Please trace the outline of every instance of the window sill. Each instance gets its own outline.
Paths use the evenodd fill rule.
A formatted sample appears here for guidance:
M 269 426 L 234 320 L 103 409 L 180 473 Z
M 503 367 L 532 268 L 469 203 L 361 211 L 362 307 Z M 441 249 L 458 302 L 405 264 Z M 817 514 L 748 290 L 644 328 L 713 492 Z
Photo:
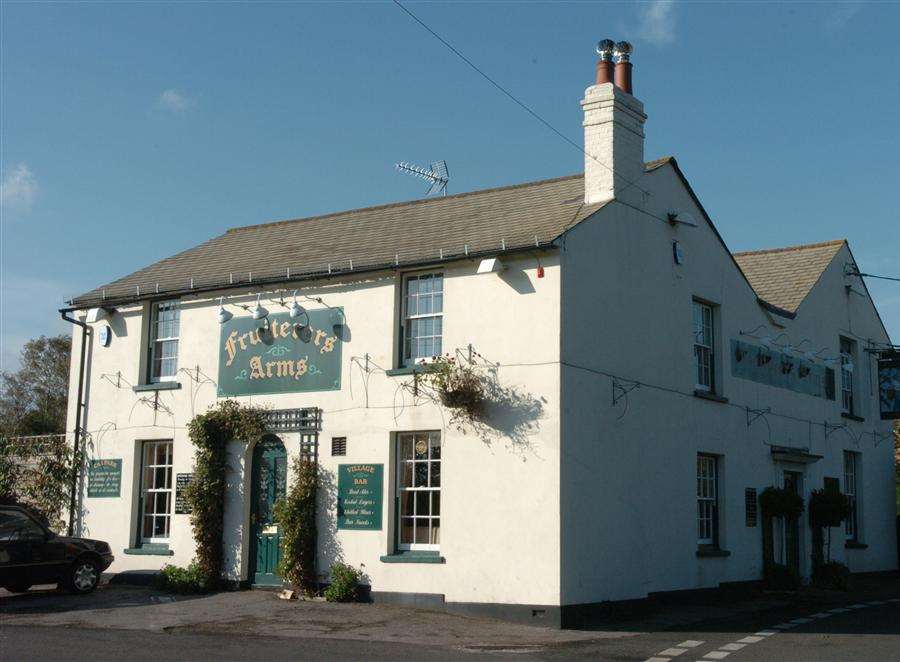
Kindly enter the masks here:
M 444 557 L 440 556 L 439 552 L 417 551 L 406 551 L 404 552 L 397 552 L 393 554 L 380 556 L 380 561 L 384 563 L 415 563 L 438 564 L 446 563 Z
M 858 422 L 864 422 L 865 420 L 864 418 L 850 413 L 842 412 L 840 417 L 847 419 Z
M 169 549 L 168 545 L 144 545 L 144 546 L 132 548 L 127 548 L 122 551 L 127 555 L 144 555 L 167 556 L 173 556 L 175 552 Z
M 868 545 L 857 541 L 848 541 L 844 544 L 846 549 L 859 549 L 861 550 L 868 549 Z
M 699 558 L 720 558 L 729 557 L 732 552 L 715 547 L 710 547 L 702 546 L 697 548 L 696 555 Z
M 157 382 L 159 383 L 144 384 L 136 385 L 132 387 L 133 392 L 146 392 L 151 391 L 172 390 L 181 389 L 181 384 L 178 382 Z
M 416 365 L 387 370 L 385 374 L 388 376 L 397 376 L 410 375 L 418 373 L 422 373 L 431 371 L 431 367 L 427 364 L 416 364 Z
M 706 391 L 695 389 L 694 392 L 694 396 L 703 399 L 724 404 L 729 402 L 728 398 Z

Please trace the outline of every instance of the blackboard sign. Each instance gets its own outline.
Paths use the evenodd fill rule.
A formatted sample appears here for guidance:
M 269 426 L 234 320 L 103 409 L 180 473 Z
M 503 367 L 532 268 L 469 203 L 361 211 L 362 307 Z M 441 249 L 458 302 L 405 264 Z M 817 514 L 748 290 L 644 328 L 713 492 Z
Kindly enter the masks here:
M 120 497 L 122 459 L 100 459 L 89 461 L 88 474 L 88 498 L 94 498 Z
M 176 474 L 175 491 L 175 501 L 174 514 L 191 514 L 191 509 L 186 500 L 184 491 L 188 484 L 193 480 L 193 473 L 181 473 Z
M 383 479 L 383 464 L 344 464 L 338 466 L 338 485 L 337 528 L 353 530 L 382 530 Z

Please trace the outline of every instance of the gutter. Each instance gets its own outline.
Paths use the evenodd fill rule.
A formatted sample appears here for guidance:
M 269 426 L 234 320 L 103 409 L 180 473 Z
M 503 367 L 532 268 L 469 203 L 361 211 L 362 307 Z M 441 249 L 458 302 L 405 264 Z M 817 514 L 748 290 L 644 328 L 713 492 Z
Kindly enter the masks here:
M 59 311 L 63 320 L 79 326 L 82 330 L 81 351 L 79 367 L 78 392 L 77 392 L 73 456 L 77 461 L 82 433 L 82 423 L 85 411 L 85 406 L 83 402 L 83 394 L 87 340 L 90 333 L 90 328 L 88 324 L 67 315 L 68 310 L 64 309 Z M 79 470 L 73 464 L 73 470 L 69 509 L 69 518 L 67 535 L 72 537 L 74 528 L 74 517 L 76 502 L 76 492 L 78 488 Z
M 285 283 L 306 282 L 314 280 L 328 280 L 353 274 L 364 274 L 387 270 L 414 269 L 460 260 L 471 260 L 484 257 L 520 254 L 535 251 L 546 251 L 559 248 L 555 240 L 535 243 L 513 248 L 473 251 L 463 254 L 448 255 L 441 259 L 430 258 L 411 262 L 388 262 L 355 269 L 333 269 L 329 271 L 318 271 L 289 276 L 285 274 L 265 277 L 239 282 L 222 282 L 204 286 L 179 288 L 168 290 L 147 289 L 147 293 L 116 297 L 81 299 L 76 298 L 68 302 L 70 305 L 59 310 L 65 320 L 78 324 L 82 324 L 65 316 L 66 313 L 93 307 L 112 307 L 167 297 L 176 297 L 235 289 Z

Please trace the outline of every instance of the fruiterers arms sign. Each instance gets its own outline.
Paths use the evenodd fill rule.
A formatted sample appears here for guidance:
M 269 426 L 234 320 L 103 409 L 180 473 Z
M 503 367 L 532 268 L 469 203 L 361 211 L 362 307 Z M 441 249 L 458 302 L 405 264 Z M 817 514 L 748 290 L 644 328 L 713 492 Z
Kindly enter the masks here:
M 341 339 L 344 320 L 342 308 L 309 311 L 297 320 L 286 313 L 268 315 L 268 323 L 248 317 L 235 317 L 221 325 L 218 385 L 218 396 L 225 396 L 331 390 L 339 390 L 341 377 Z

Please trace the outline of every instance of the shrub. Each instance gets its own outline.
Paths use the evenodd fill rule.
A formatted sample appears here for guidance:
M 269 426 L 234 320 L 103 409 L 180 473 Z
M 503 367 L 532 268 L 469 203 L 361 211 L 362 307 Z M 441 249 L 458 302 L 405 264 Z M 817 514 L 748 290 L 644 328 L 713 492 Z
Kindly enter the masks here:
M 348 602 L 355 601 L 358 596 L 358 588 L 362 573 L 361 571 L 344 563 L 336 562 L 330 567 L 331 582 L 324 592 L 325 599 L 330 602 Z
M 316 497 L 318 480 L 316 464 L 306 457 L 295 457 L 292 467 L 294 478 L 290 491 L 285 497 L 276 502 L 274 514 L 282 530 L 281 543 L 281 560 L 279 566 L 279 574 L 308 595 L 314 588 L 316 581 L 316 543 L 317 539 L 316 516 Z
M 813 569 L 812 580 L 813 584 L 821 588 L 844 591 L 849 590 L 850 578 L 850 572 L 848 567 L 840 562 L 833 561 L 818 565 Z
M 175 593 L 205 593 L 211 590 L 212 586 L 197 561 L 194 561 L 186 568 L 169 564 L 165 565 L 160 573 L 155 579 L 155 586 L 162 590 Z
M 798 573 L 794 570 L 785 565 L 773 562 L 766 564 L 764 571 L 764 580 L 766 588 L 773 590 L 791 591 L 796 590 L 801 586 L 801 581 Z

